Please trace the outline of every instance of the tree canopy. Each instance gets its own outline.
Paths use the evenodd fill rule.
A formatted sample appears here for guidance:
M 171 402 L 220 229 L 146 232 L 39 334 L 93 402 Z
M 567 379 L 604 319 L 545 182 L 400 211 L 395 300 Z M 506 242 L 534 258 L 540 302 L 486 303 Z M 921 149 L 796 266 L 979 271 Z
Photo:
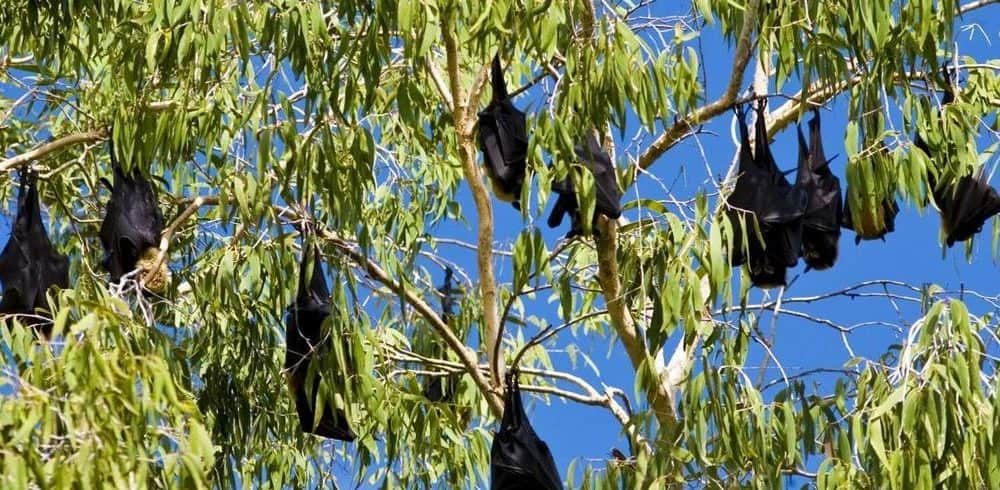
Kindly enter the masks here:
M 364 485 L 387 488 L 488 487 L 490 446 L 503 409 L 504 373 L 517 363 L 525 396 L 566 410 L 595 409 L 594 424 L 616 424 L 620 457 L 579 453 L 559 469 L 567 486 L 592 488 L 725 487 L 1000 488 L 1000 340 L 997 335 L 998 294 L 877 278 L 814 295 L 785 295 L 786 287 L 761 295 L 729 257 L 744 238 L 726 218 L 724 195 L 732 188 L 738 140 L 729 141 L 732 108 L 765 97 L 768 136 L 774 137 L 816 109 L 842 111 L 844 125 L 825 124 L 827 154 L 841 153 L 837 166 L 850 207 L 877 227 L 885 199 L 934 215 L 932 183 L 954 181 L 996 163 L 1000 136 L 1000 60 L 983 57 L 974 17 L 1000 14 L 997 0 L 743 1 L 437 0 L 334 1 L 124 0 L 91 2 L 8 0 L 0 3 L 0 177 L 6 211 L 17 201 L 18 169 L 34 168 L 50 238 L 69 259 L 70 288 L 49 292 L 53 337 L 43 341 L 19 320 L 0 330 L 0 484 L 3 488 L 96 486 L 241 487 Z M 337 341 L 309 370 L 323 375 L 317 403 L 344 411 L 358 439 L 336 444 L 302 432 L 283 374 L 286 310 L 297 296 L 300 259 L 313 243 L 332 291 L 325 333 Z M 109 284 L 99 233 L 110 193 L 100 181 L 112 177 L 111 150 L 124 167 L 151 180 L 166 224 L 157 251 L 172 274 L 161 295 L 143 291 L 141 275 Z M 477 135 L 477 115 L 490 101 L 490 62 L 498 55 L 514 104 L 526 113 L 528 175 L 515 213 L 489 190 Z M 802 321 L 844 342 L 840 364 L 786 371 L 772 351 L 775 324 Z M 625 211 L 617 221 L 595 216 L 595 178 L 574 170 L 577 144 L 595 130 L 614 164 Z M 795 307 L 860 298 L 881 301 L 895 309 L 894 324 L 870 319 L 896 337 L 860 352 L 851 348 L 866 320 L 816 316 Z M 576 185 L 585 234 L 571 239 L 538 224 L 557 199 L 551 185 L 569 176 Z M 977 238 L 985 253 L 963 244 L 967 259 L 987 263 L 997 255 L 998 231 L 988 226 Z M 435 379 L 454 392 L 435 402 L 424 395 Z M 682 164 L 693 177 L 683 185 L 667 182 Z M 778 367 L 780 377 L 755 379 L 760 364 Z M 446 269 L 455 271 L 453 290 L 440 289 Z M 697 158 L 675 156 L 692 144 Z M 916 133 L 931 151 L 916 149 Z M 536 426 L 543 440 L 555 431 Z M 956 100 L 940 103 L 950 87 Z M 440 304 L 454 296 L 453 312 Z

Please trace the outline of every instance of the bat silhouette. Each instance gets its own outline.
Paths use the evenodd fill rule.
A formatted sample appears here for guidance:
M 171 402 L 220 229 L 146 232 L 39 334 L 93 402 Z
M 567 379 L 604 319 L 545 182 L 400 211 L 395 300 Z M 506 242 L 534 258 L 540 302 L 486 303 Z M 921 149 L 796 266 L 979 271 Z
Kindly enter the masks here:
M 951 247 L 956 242 L 964 241 L 969 239 L 981 230 L 986 220 L 1000 212 L 1000 195 L 989 185 L 984 166 L 980 167 L 974 175 L 968 175 L 961 177 L 955 184 L 933 192 L 940 211 L 942 225 L 945 231 L 947 247 Z
M 814 116 L 809 122 L 810 141 L 808 151 L 801 129 L 798 129 L 799 151 L 799 161 L 796 185 L 807 193 L 809 199 L 802 223 L 802 255 L 809 269 L 823 270 L 831 267 L 837 259 L 842 215 L 842 198 L 839 179 L 830 171 L 822 145 L 819 111 L 814 108 Z
M 525 114 L 514 106 L 509 98 L 500 63 L 499 56 L 494 56 L 492 63 L 492 98 L 490 104 L 479 115 L 479 137 L 481 150 L 484 156 L 486 170 L 496 196 L 503 201 L 511 202 L 514 208 L 520 210 L 519 199 L 526 172 L 526 159 L 528 143 Z
M 322 330 L 322 325 L 331 312 L 329 300 L 330 292 L 322 272 L 319 251 L 314 249 L 311 277 L 308 273 L 310 254 L 307 247 L 303 247 L 303 252 L 296 300 L 288 308 L 286 318 L 286 348 L 284 368 L 287 384 L 294 398 L 301 431 L 323 437 L 350 442 L 356 438 L 343 411 L 336 410 L 327 404 L 318 423 L 314 428 L 316 396 L 319 390 L 321 377 L 318 373 L 314 374 L 311 389 L 306 386 L 310 364 L 315 354 L 326 350 L 328 338 Z
M 436 376 L 430 379 L 423 391 L 424 396 L 430 401 L 435 403 L 451 401 L 454 396 L 458 380 L 455 375 L 449 375 L 444 377 Z M 441 295 L 441 318 L 446 324 L 450 324 L 453 314 L 455 299 L 455 290 L 452 283 L 453 279 L 453 271 L 449 266 L 445 271 L 445 278 L 442 286 L 438 290 Z
M 964 175 L 951 184 L 939 183 L 933 173 L 928 173 L 928 185 L 940 212 L 942 227 L 945 231 L 946 245 L 951 248 L 955 243 L 968 240 L 981 230 L 986 220 L 1000 212 L 1000 197 L 990 185 L 984 167 L 980 167 L 973 175 Z M 946 80 L 944 95 L 942 99 L 942 106 L 952 103 L 955 98 L 951 82 L 954 72 L 946 67 L 944 71 Z M 918 132 L 914 139 L 914 145 L 934 160 L 935 154 Z
M 40 204 L 36 186 L 37 174 L 22 168 L 18 202 L 18 210 L 11 231 L 11 236 L 0 254 L 0 279 L 3 295 L 0 301 L 0 313 L 28 315 L 22 319 L 22 324 L 34 327 L 46 340 L 51 334 L 52 324 L 45 314 L 35 311 L 48 308 L 46 293 L 50 287 L 68 288 L 68 258 L 56 252 L 49 239 L 41 219 Z
M 146 275 L 146 288 L 153 292 L 162 292 L 169 281 L 170 274 L 164 261 L 157 272 L 151 273 L 159 252 L 158 246 L 164 226 L 164 222 L 153 187 L 147 179 L 135 169 L 128 175 L 118 163 L 112 145 L 111 156 L 114 179 L 113 185 L 105 179 L 100 179 L 111 191 L 111 197 L 106 206 L 106 214 L 99 233 L 105 253 L 103 265 L 110 274 L 111 281 L 116 284 L 122 276 L 138 268 Z
M 786 269 L 796 265 L 801 248 L 802 232 L 802 218 L 808 204 L 809 197 L 805 190 L 792 186 L 778 168 L 769 147 L 765 118 L 766 99 L 760 99 L 756 111 L 754 154 L 751 156 L 745 107 L 737 106 L 736 111 L 741 140 L 739 159 L 739 174 L 734 188 L 727 200 L 730 207 L 728 214 L 736 237 L 742 236 L 741 215 L 751 228 L 746 230 L 748 246 L 745 254 L 739 245 L 734 247 L 731 264 L 735 266 L 746 264 L 753 284 L 764 289 L 785 285 Z M 759 235 L 752 227 L 752 219 L 756 219 Z
M 513 367 L 506 377 L 506 390 L 504 410 L 500 429 L 495 435 L 491 449 L 491 490 L 555 490 L 562 489 L 562 482 L 551 453 L 545 442 L 540 439 L 533 429 L 524 410 L 517 378 L 517 369 Z
M 601 146 L 592 131 L 588 131 L 585 144 L 576 147 L 575 152 L 580 161 L 593 175 L 596 188 L 596 201 L 594 215 L 595 223 L 598 214 L 602 214 L 611 219 L 618 219 L 622 213 L 620 202 L 622 194 L 618 186 L 615 167 L 608 154 Z M 573 182 L 571 177 L 567 176 L 563 181 L 552 183 L 552 191 L 559 195 L 546 223 L 551 229 L 561 225 L 564 215 L 570 214 L 571 228 L 565 237 L 568 239 L 583 233 L 582 220 Z

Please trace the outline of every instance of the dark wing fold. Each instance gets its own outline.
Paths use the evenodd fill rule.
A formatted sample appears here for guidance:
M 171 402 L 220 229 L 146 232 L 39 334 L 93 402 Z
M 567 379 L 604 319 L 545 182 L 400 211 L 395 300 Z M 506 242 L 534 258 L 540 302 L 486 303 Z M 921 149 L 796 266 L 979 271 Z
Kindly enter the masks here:
M 318 424 L 314 427 L 316 399 L 320 386 L 321 376 L 317 373 L 313 374 L 312 386 L 307 386 L 310 365 L 316 353 L 325 351 L 328 339 L 322 330 L 322 325 L 331 312 L 329 302 L 329 290 L 321 269 L 318 251 L 313 254 L 310 274 L 309 253 L 304 249 L 299 278 L 299 289 L 296 300 L 288 309 L 286 319 L 286 353 L 284 365 L 289 386 L 293 394 L 301 430 L 322 437 L 350 442 L 356 438 L 343 411 L 326 405 Z
M 581 164 L 591 172 L 594 178 L 596 199 L 594 216 L 595 224 L 598 213 L 611 219 L 618 219 L 622 213 L 621 201 L 622 193 L 618 186 L 615 166 L 607 152 L 602 148 L 593 132 L 588 132 L 584 144 L 577 146 L 574 151 Z M 558 194 L 555 204 L 546 222 L 551 229 L 561 225 L 564 215 L 569 215 L 571 219 L 571 228 L 565 237 L 568 239 L 583 233 L 582 220 L 573 182 L 570 175 L 563 180 L 552 184 L 552 191 Z
M 1000 197 L 995 190 L 991 187 L 986 179 L 984 169 L 980 167 L 978 176 L 964 176 L 949 189 L 937 192 L 942 197 L 937 201 L 941 212 L 942 224 L 945 232 L 947 245 L 951 247 L 954 243 L 967 240 L 980 231 L 987 220 L 1000 212 Z
M 931 193 L 940 211 L 942 227 L 944 231 L 947 246 L 952 247 L 954 243 L 968 240 L 980 231 L 988 219 L 1000 212 L 1000 197 L 989 184 L 982 166 L 976 175 L 965 175 L 952 183 L 938 182 L 933 173 L 928 172 L 928 184 L 931 189 Z M 946 79 L 942 107 L 954 102 L 955 97 L 952 82 L 954 72 L 946 66 L 943 71 Z M 913 144 L 933 160 L 938 160 L 941 155 L 935 155 L 918 131 L 914 138 Z M 938 167 L 945 167 L 944 162 L 936 161 Z
M 51 322 L 36 310 L 47 308 L 46 292 L 53 286 L 60 288 L 68 288 L 68 258 L 56 252 L 49 239 L 41 219 L 40 204 L 36 184 L 37 174 L 22 169 L 17 212 L 9 240 L 0 254 L 0 281 L 3 287 L 3 297 L 0 301 L 0 313 L 32 315 L 23 319 L 23 323 L 33 326 L 47 339 L 51 333 Z
M 500 429 L 495 435 L 491 449 L 491 490 L 557 490 L 562 488 L 562 482 L 551 453 L 546 443 L 540 439 L 533 429 L 524 410 L 516 370 L 512 370 L 507 377 L 507 386 L 504 411 Z
M 803 218 L 802 255 L 807 265 L 811 268 L 821 270 L 831 267 L 837 259 L 842 215 L 842 197 L 839 179 L 831 172 L 823 149 L 819 115 L 818 111 L 814 111 L 814 117 L 809 121 L 810 143 L 806 161 L 802 160 L 805 143 L 799 128 L 800 162 L 796 184 L 805 190 L 809 196 L 809 203 Z
M 479 115 L 479 136 L 480 146 L 486 164 L 485 168 L 498 198 L 502 200 L 512 202 L 515 208 L 519 209 L 519 199 L 526 172 L 526 162 L 528 143 L 525 114 L 514 106 L 509 98 L 498 55 L 492 61 L 492 85 L 493 95 L 490 103 Z
M 738 107 L 737 114 L 741 140 L 739 166 L 740 172 L 734 190 L 727 200 L 730 206 L 729 216 L 737 237 L 742 236 L 740 217 L 744 219 L 749 226 L 746 231 L 748 241 L 746 255 L 742 253 L 741 246 L 735 246 L 732 261 L 733 265 L 747 264 L 752 282 L 759 287 L 774 287 L 784 285 L 787 267 L 794 266 L 797 262 L 801 246 L 802 220 L 808 201 L 808 196 L 804 190 L 791 185 L 779 169 L 769 148 L 764 109 L 767 102 L 762 98 L 757 107 L 757 119 L 755 127 L 755 150 L 752 161 L 749 154 L 748 130 L 745 122 L 746 110 Z M 761 233 L 759 237 L 750 223 L 755 219 Z
M 118 282 L 121 276 L 134 270 L 139 259 L 147 249 L 158 247 L 164 224 L 153 187 L 149 181 L 136 170 L 127 175 L 116 160 L 112 149 L 112 164 L 114 175 L 111 197 L 107 204 L 105 217 L 99 233 L 105 251 L 104 266 L 109 271 L 112 282 Z

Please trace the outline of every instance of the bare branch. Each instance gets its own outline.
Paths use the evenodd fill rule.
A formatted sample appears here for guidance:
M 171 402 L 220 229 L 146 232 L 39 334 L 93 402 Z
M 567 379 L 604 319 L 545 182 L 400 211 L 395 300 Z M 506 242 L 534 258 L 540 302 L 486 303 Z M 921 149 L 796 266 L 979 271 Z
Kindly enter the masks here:
M 51 153 L 61 150 L 67 147 L 81 143 L 90 143 L 100 141 L 107 138 L 106 132 L 102 131 L 88 131 L 90 132 L 77 133 L 69 135 L 41 145 L 33 149 L 19 155 L 0 161 L 0 172 L 4 172 L 44 157 Z

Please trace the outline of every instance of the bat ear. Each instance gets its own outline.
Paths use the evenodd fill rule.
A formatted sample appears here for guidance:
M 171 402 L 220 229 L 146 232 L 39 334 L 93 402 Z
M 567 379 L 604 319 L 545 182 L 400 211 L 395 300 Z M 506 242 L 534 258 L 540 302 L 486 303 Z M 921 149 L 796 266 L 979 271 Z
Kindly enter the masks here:
M 113 191 L 113 187 L 110 181 L 103 177 L 102 176 L 99 180 L 109 191 Z

